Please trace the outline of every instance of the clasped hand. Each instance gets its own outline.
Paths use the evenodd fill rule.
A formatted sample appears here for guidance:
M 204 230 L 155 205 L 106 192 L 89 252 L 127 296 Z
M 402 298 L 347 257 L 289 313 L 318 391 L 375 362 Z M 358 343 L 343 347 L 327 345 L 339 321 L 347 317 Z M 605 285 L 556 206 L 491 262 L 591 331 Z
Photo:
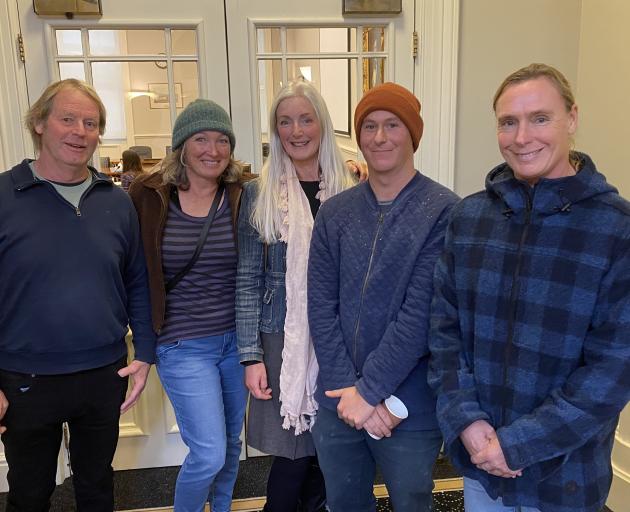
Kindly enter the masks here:
M 478 420 L 469 425 L 460 435 L 461 440 L 471 457 L 471 461 L 476 467 L 485 471 L 495 476 L 506 478 L 514 478 L 522 475 L 522 470 L 511 470 L 508 466 L 495 430 L 489 423 L 483 420 Z

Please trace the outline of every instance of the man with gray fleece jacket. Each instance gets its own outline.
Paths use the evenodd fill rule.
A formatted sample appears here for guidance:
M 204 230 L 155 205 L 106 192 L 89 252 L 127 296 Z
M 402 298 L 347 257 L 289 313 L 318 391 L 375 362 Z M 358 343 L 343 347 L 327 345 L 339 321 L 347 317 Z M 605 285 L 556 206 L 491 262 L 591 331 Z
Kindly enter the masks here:
M 332 512 L 364 512 L 376 509 L 372 491 L 376 464 L 380 468 L 396 512 L 429 511 L 431 505 L 432 469 L 441 444 L 441 437 L 435 414 L 435 400 L 427 382 L 429 308 L 433 291 L 432 282 L 434 265 L 442 249 L 448 213 L 458 198 L 454 193 L 414 170 L 413 160 L 423 129 L 419 100 L 410 92 L 397 84 L 387 83 L 370 90 L 358 104 L 355 114 L 355 127 L 361 149 L 368 163 L 369 180 L 326 201 L 321 207 L 315 223 L 310 251 L 308 282 L 309 325 L 320 369 L 316 394 L 320 407 L 312 431 L 327 489 L 328 505 Z M 406 406 L 407 418 L 393 407 L 401 401 Z

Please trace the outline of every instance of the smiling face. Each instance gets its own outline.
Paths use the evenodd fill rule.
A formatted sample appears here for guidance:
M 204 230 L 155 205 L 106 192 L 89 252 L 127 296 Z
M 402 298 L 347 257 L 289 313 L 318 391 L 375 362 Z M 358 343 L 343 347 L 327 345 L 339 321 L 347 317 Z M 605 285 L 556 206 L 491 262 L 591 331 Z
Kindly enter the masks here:
M 318 157 L 321 135 L 321 125 L 314 109 L 309 100 L 302 96 L 296 96 L 281 100 L 276 110 L 276 129 L 284 150 L 293 162 L 297 169 L 318 166 Z
M 564 99 L 549 79 L 542 77 L 517 83 L 506 88 L 496 102 L 496 110 L 499 150 L 517 178 L 533 185 L 543 178 L 554 179 L 576 174 L 569 162 L 570 143 L 577 126 L 577 108 L 574 104 L 568 112 Z
M 230 162 L 231 148 L 229 137 L 221 132 L 206 130 L 194 134 L 185 141 L 183 149 L 183 159 L 186 165 L 187 176 L 192 185 L 199 180 L 209 180 L 215 183 L 228 166 Z
M 35 125 L 35 132 L 40 135 L 41 145 L 38 161 L 38 171 L 45 177 L 64 181 L 64 177 L 71 181 L 85 174 L 87 170 L 87 163 L 93 155 L 99 140 L 99 112 L 98 105 L 90 98 L 80 91 L 70 88 L 64 88 L 54 98 L 49 117 Z
M 405 124 L 394 113 L 383 110 L 379 110 L 368 113 L 362 123 L 360 130 L 360 148 L 368 164 L 370 174 L 375 173 L 393 173 L 413 169 L 413 144 L 410 133 Z

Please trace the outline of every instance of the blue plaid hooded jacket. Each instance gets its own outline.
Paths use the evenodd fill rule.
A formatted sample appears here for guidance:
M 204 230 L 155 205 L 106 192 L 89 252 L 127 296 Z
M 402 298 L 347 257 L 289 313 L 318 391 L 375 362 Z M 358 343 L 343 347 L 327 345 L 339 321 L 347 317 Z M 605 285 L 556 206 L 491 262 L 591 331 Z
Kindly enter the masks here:
M 437 413 L 449 456 L 464 475 L 480 481 L 492 499 L 502 495 L 505 506 L 534 506 L 545 512 L 600 511 L 612 481 L 610 458 L 618 416 L 630 396 L 630 205 L 600 174 L 589 157 L 580 153 L 582 165 L 577 175 L 554 180 L 543 179 L 533 188 L 516 180 L 506 163 L 495 168 L 487 177 L 486 190 L 468 197 L 454 208 L 445 242 L 445 250 L 436 266 L 429 347 L 432 353 L 428 380 L 438 394 Z M 458 436 L 468 425 L 482 418 L 495 428 L 509 468 L 523 470 L 523 476 L 512 479 L 497 478 L 475 467 Z

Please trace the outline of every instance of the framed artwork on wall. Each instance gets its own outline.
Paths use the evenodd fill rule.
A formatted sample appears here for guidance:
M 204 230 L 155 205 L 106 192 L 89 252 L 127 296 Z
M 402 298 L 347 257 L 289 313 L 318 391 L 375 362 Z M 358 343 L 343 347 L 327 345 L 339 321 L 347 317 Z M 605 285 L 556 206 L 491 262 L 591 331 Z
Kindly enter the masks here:
M 402 10 L 402 0 L 342 0 L 343 14 L 354 14 L 358 15 L 375 14 L 399 14 Z
M 169 109 L 169 98 L 168 83 L 148 83 L 149 100 L 151 109 Z M 175 104 L 176 108 L 183 108 L 183 103 L 182 84 L 179 82 L 174 83 L 175 95 Z

